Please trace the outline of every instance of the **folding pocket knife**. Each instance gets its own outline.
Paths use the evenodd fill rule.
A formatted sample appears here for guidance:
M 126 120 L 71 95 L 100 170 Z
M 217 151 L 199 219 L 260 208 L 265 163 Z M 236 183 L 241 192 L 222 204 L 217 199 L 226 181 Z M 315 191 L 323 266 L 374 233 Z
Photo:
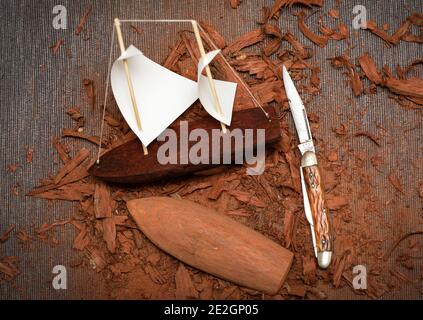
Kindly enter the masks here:
M 326 204 L 320 171 L 317 162 L 317 158 L 306 111 L 299 94 L 285 66 L 283 66 L 283 81 L 290 108 L 294 121 L 300 144 L 298 146 L 302 155 L 300 172 L 305 214 L 310 225 L 315 255 L 317 259 L 319 267 L 326 268 L 330 265 L 333 248 L 333 239 L 329 217 L 329 211 Z

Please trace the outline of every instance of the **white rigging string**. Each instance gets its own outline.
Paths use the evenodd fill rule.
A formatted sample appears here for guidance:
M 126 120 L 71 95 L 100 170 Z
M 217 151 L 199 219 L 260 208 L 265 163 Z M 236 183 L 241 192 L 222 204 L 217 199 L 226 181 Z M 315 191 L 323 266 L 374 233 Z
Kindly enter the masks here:
M 113 48 L 115 32 L 115 28 L 113 26 L 112 30 L 112 34 L 110 46 L 110 50 L 108 67 L 106 84 L 103 107 L 101 126 L 97 158 L 96 163 L 99 164 L 100 160 L 102 141 L 103 140 L 104 122 L 106 110 L 109 84 L 110 78 L 110 72 L 112 60 Z M 247 92 L 251 97 L 255 105 L 261 109 L 264 113 L 266 117 L 270 120 L 268 113 L 264 109 L 260 102 L 256 98 L 242 78 L 236 72 L 224 56 L 220 50 L 219 54 L 223 59 L 225 63 L 233 73 Z M 161 19 L 157 20 L 151 19 L 132 19 L 128 20 L 120 20 L 121 23 L 130 23 L 137 22 L 148 23 L 152 22 L 157 23 L 190 23 L 194 20 L 168 19 Z M 210 43 L 214 50 L 220 49 L 217 46 L 201 26 L 202 25 L 198 24 L 201 30 L 207 39 Z

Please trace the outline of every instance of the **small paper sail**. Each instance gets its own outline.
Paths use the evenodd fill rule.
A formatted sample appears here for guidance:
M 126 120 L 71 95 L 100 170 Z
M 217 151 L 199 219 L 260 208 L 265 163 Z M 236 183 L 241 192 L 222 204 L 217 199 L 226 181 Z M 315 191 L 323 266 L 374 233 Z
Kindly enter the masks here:
M 167 69 L 146 57 L 132 44 L 114 63 L 111 72 L 111 85 L 118 107 L 129 126 L 146 147 L 153 141 L 198 99 L 211 116 L 229 126 L 231 121 L 237 83 L 218 80 L 214 81 L 221 108 L 221 115 L 217 111 L 207 78 L 201 74 L 204 69 L 221 50 L 217 50 L 207 53 L 198 63 L 198 82 L 193 81 Z M 137 104 L 143 130 L 139 130 L 131 102 L 123 61 L 127 60 L 134 89 L 134 93 Z

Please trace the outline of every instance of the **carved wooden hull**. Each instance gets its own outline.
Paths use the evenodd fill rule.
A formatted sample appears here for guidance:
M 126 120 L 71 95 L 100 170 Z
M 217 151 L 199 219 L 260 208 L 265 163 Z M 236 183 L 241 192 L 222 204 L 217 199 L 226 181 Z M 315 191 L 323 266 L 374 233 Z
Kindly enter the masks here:
M 180 141 L 183 128 L 179 122 L 171 128 L 175 131 L 177 140 L 177 152 L 171 156 L 177 160 L 163 165 L 158 160 L 157 154 L 160 147 L 164 148 L 163 144 L 168 141 L 155 141 L 148 146 L 148 155 L 143 154 L 142 144 L 137 138 L 116 147 L 103 154 L 100 159 L 100 163 L 92 165 L 89 171 L 91 175 L 107 181 L 119 183 L 146 183 L 173 178 L 206 170 L 224 164 L 223 159 L 230 156 L 231 164 L 235 164 L 235 154 L 250 152 L 255 151 L 257 147 L 257 129 L 264 129 L 265 135 L 263 142 L 267 145 L 276 142 L 280 137 L 280 126 L 273 107 L 266 107 L 265 111 L 269 113 L 271 120 L 270 122 L 259 108 L 246 109 L 234 112 L 231 125 L 228 129 L 231 133 L 234 129 L 241 129 L 244 142 L 241 147 L 233 141 L 227 149 L 221 140 L 219 158 L 212 163 L 212 143 L 213 131 L 220 130 L 220 123 L 209 116 L 196 121 L 189 122 L 187 130 L 188 135 L 196 129 L 204 129 L 210 138 L 209 140 L 200 139 L 192 142 L 187 139 L 187 151 L 194 145 L 202 150 L 208 150 L 208 160 L 198 164 L 192 163 L 184 150 L 181 153 Z M 253 129 L 253 143 L 245 143 L 245 134 L 248 129 Z

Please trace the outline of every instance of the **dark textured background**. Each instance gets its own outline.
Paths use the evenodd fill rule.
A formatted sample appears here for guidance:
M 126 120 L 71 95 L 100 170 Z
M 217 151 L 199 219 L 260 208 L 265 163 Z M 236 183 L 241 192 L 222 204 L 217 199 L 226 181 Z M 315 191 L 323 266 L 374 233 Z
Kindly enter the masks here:
M 0 188 L 0 232 L 5 230 L 9 224 L 15 223 L 18 229 L 30 230 L 45 223 L 72 216 L 72 205 L 64 202 L 50 203 L 23 195 L 36 185 L 38 180 L 57 170 L 60 161 L 51 146 L 52 136 L 60 136 L 62 128 L 73 126 L 72 120 L 63 111 L 74 104 L 80 106 L 88 122 L 86 131 L 99 135 L 100 122 L 99 113 L 91 113 L 82 85 L 82 78 L 94 79 L 97 90 L 97 108 L 101 103 L 107 70 L 110 36 L 113 17 L 141 19 L 203 19 L 213 23 L 229 42 L 239 35 L 256 27 L 255 21 L 261 18 L 260 7 L 272 5 L 273 1 L 244 0 L 237 10 L 231 9 L 228 0 L 198 1 L 34 1 L 0 0 L 1 31 L 0 108 L 1 129 Z M 357 31 L 349 41 L 331 42 L 324 49 L 313 46 L 315 54 L 312 61 L 321 68 L 322 93 L 308 105 L 308 110 L 320 115 L 320 136 L 329 146 L 339 147 L 340 156 L 345 156 L 347 148 L 373 156 L 376 152 L 375 145 L 366 139 L 353 138 L 340 148 L 331 129 L 338 126 L 345 120 L 352 119 L 357 121 L 357 128 L 383 136 L 381 148 L 377 149 L 378 154 L 386 155 L 386 162 L 380 173 L 366 161 L 365 168 L 381 202 L 388 204 L 382 213 L 387 220 L 399 219 L 398 210 L 405 207 L 411 212 L 402 228 L 403 232 L 417 229 L 423 206 L 416 190 L 418 183 L 423 180 L 421 112 L 404 110 L 388 98 L 385 90 L 379 88 L 377 95 L 364 95 L 357 99 L 343 83 L 344 76 L 341 71 L 332 69 L 326 59 L 347 51 L 353 59 L 367 50 L 380 67 L 385 63 L 393 69 L 398 63 L 402 65 L 423 55 L 422 45 L 403 42 L 388 50 L 382 40 L 366 31 Z M 0 247 L 0 256 L 15 255 L 19 257 L 21 274 L 11 283 L 0 283 L 0 299 L 54 299 L 103 297 L 104 284 L 95 273 L 82 268 L 68 267 L 68 290 L 56 291 L 51 286 L 53 266 L 59 264 L 69 266 L 78 260 L 79 254 L 71 249 L 74 231 L 73 226 L 67 226 L 57 235 L 61 244 L 54 246 L 36 241 L 29 245 L 19 245 L 14 237 Z M 392 33 L 412 11 L 423 11 L 423 2 L 419 0 L 340 1 L 341 21 L 351 26 L 353 5 L 360 4 L 366 5 L 369 17 L 381 25 L 388 22 Z M 145 33 L 137 39 L 137 46 L 152 58 L 161 61 L 173 43 L 178 26 L 152 28 L 143 26 Z M 285 9 L 277 22 L 283 31 L 290 29 L 305 45 L 313 45 L 298 32 L 296 19 L 290 14 L 299 8 Z M 64 5 L 68 12 L 68 30 L 55 30 L 52 26 L 52 8 L 58 4 Z M 404 183 L 406 195 L 400 197 L 387 182 L 387 176 L 395 168 Z M 386 294 L 384 298 L 421 298 L 414 285 L 405 284 L 394 294 Z M 91 3 L 94 9 L 86 25 L 86 30 L 78 37 L 73 34 L 82 14 Z M 347 298 L 356 297 L 349 288 L 342 290 L 328 290 L 329 298 Z M 383 247 L 388 247 L 399 231 L 393 230 L 386 234 L 376 234 L 382 231 L 375 225 L 375 235 L 387 240 Z M 25 164 L 25 146 L 35 148 L 33 164 Z M 55 56 L 48 47 L 63 37 L 65 44 Z M 18 163 L 22 165 L 14 175 L 5 171 L 9 163 Z M 351 194 L 353 214 L 357 203 L 357 191 L 353 189 Z M 134 36 L 125 26 L 124 31 L 127 45 Z M 11 188 L 19 184 L 20 196 L 12 195 Z M 323 11 L 327 11 L 334 6 L 335 1 L 327 1 Z M 315 24 L 320 14 L 310 17 L 309 23 Z M 418 273 L 413 277 L 419 281 Z M 369 224 L 374 220 L 370 215 Z

